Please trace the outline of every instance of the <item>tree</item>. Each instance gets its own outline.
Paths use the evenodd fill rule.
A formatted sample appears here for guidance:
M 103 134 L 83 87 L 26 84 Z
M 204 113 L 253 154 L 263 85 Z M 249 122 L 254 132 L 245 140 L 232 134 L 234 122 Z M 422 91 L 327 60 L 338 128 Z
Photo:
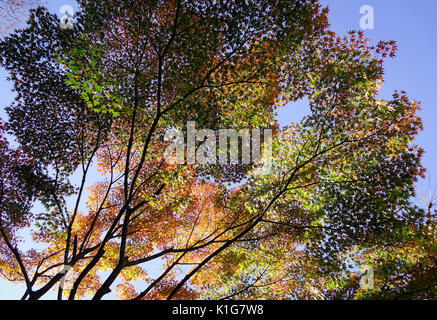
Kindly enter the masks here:
M 98 300 L 110 292 L 118 279 L 117 294 L 123 299 L 224 298 L 312 298 L 334 296 L 354 283 L 353 265 L 375 253 L 385 252 L 388 245 L 407 246 L 431 219 L 411 202 L 414 181 L 424 173 L 419 161 L 423 150 L 411 143 L 422 124 L 416 113 L 420 105 L 399 91 L 388 101 L 375 98 L 382 80 L 384 57 L 395 55 L 395 42 L 381 42 L 373 48 L 360 32 L 342 38 L 327 29 L 326 11 L 315 1 L 99 1 L 81 1 L 73 30 L 59 28 L 59 20 L 42 7 L 32 11 L 27 28 L 12 34 L 0 43 L 1 63 L 10 73 L 18 98 L 6 109 L 9 116 L 7 127 L 40 174 L 28 183 L 31 188 L 44 181 L 38 200 L 44 204 L 45 213 L 28 212 L 26 223 L 32 226 L 34 240 L 48 244 L 46 250 L 22 252 L 7 243 L 16 243 L 19 234 L 6 234 L 11 226 L 3 226 L 1 274 L 14 274 L 13 280 L 25 281 L 27 289 L 23 298 L 38 299 L 51 289 L 58 290 L 58 298 L 74 299 L 89 295 Z M 164 150 L 172 142 L 165 139 L 169 128 L 182 128 L 187 135 L 186 120 L 195 121 L 197 128 L 208 128 L 218 134 L 221 128 L 234 129 L 273 128 L 271 170 L 260 170 L 259 164 L 203 164 L 187 161 L 183 164 L 167 162 Z M 293 123 L 282 131 L 276 123 L 275 109 L 305 96 L 310 100 L 311 112 L 301 123 Z M 162 275 L 154 279 L 147 275 L 147 263 L 155 260 L 163 263 Z M 86 211 L 81 210 L 88 180 L 94 181 L 86 198 Z M 82 175 L 78 187 L 74 189 L 72 176 Z M 67 207 L 67 197 L 76 197 L 73 208 Z M 144 288 L 133 287 L 135 280 L 143 280 Z M 99 180 L 92 177 L 94 167 L 99 171 Z M 66 276 L 72 284 L 68 289 L 63 284 Z M 5 263 L 13 254 L 17 264 Z M 12 214 L 2 207 L 2 217 Z M 105 279 L 100 277 L 102 271 L 109 271 Z M 192 157 L 186 149 L 183 158 Z
M 27 16 L 29 10 L 38 6 L 40 2 L 37 0 L 2 0 L 0 3 L 0 17 L 1 23 L 0 30 L 0 34 L 5 35 L 22 24 L 23 16 Z

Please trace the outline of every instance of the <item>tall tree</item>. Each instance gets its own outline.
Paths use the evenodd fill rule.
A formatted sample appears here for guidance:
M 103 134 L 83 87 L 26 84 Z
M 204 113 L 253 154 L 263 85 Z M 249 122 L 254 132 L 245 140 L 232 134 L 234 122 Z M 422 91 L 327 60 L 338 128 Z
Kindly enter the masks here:
M 354 286 L 353 266 L 386 251 L 390 244 L 406 248 L 432 218 L 411 203 L 414 182 L 424 173 L 419 161 L 423 151 L 412 143 L 422 123 L 416 113 L 420 105 L 400 91 L 387 101 L 376 98 L 383 77 L 383 58 L 395 55 L 395 42 L 381 42 L 373 48 L 360 32 L 342 38 L 327 29 L 326 11 L 314 0 L 282 1 L 82 1 L 73 29 L 60 29 L 58 19 L 41 7 L 33 11 L 26 29 L 12 34 L 0 43 L 1 63 L 10 73 L 18 98 L 6 109 L 10 118 L 6 127 L 17 139 L 24 155 L 32 160 L 35 179 L 27 179 L 29 188 L 44 180 L 35 193 L 46 211 L 26 213 L 27 224 L 32 226 L 34 240 L 48 244 L 46 250 L 21 252 L 14 245 L 19 234 L 7 231 L 22 226 L 2 221 L 13 213 L 9 207 L 2 207 L 1 271 L 12 280 L 25 281 L 27 288 L 24 298 L 39 299 L 51 289 L 58 290 L 58 298 L 76 299 L 88 295 L 100 299 L 112 290 L 117 279 L 117 296 L 126 299 L 221 298 L 302 298 L 335 297 L 350 288 L 356 298 L 361 294 Z M 164 138 L 170 128 L 182 128 L 187 136 L 186 120 L 195 121 L 197 128 L 208 128 L 217 134 L 220 129 L 273 128 L 271 170 L 260 170 L 258 164 L 193 163 L 188 149 L 184 152 L 185 164 L 167 162 L 164 149 L 171 143 Z M 281 129 L 274 118 L 277 108 L 304 97 L 310 100 L 311 113 L 302 121 Z M 150 261 L 162 262 L 162 274 L 154 279 L 147 272 Z M 75 196 L 74 207 L 67 207 L 67 197 Z M 74 189 L 72 177 L 80 175 L 79 185 Z M 14 184 L 18 196 L 23 185 Z M 142 279 L 141 289 L 132 283 Z M 86 197 L 86 184 L 93 182 Z M 15 199 L 24 203 L 34 199 Z

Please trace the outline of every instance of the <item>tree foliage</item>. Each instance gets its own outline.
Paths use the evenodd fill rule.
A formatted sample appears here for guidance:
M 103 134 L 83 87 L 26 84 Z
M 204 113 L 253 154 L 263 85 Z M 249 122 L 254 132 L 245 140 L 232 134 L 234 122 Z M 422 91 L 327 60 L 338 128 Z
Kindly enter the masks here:
M 113 290 L 123 299 L 268 298 L 272 299 L 434 298 L 436 291 L 435 265 L 436 261 L 435 214 L 431 205 L 426 211 L 413 204 L 414 184 L 424 173 L 420 160 L 424 151 L 413 142 L 423 123 L 417 113 L 421 105 L 401 91 L 384 101 L 377 96 L 384 77 L 383 60 L 395 56 L 396 43 L 382 41 L 373 47 L 360 31 L 341 37 L 328 29 L 327 10 L 314 0 L 276 1 L 176 1 L 82 0 L 73 29 L 61 29 L 57 17 L 41 7 L 32 11 L 26 28 L 10 35 L 0 43 L 1 63 L 10 73 L 17 99 L 6 109 L 9 118 L 5 128 L 16 138 L 20 148 L 13 150 L 1 136 L 0 271 L 5 278 L 26 283 L 25 299 L 39 299 L 50 290 L 58 290 L 58 299 L 101 298 Z M 198 128 L 220 129 L 273 128 L 273 158 L 270 170 L 261 170 L 257 164 L 176 164 L 165 162 L 166 132 L 172 128 L 183 128 L 188 120 L 195 121 Z M 275 118 L 276 110 L 307 97 L 311 112 L 301 121 L 281 129 Z M 31 227 L 33 240 L 45 244 L 45 249 L 20 251 L 17 246 L 22 228 Z M 360 289 L 358 268 L 365 264 L 375 267 L 375 289 Z M 162 264 L 162 274 L 153 278 L 148 272 L 152 261 Z M 68 278 L 70 286 L 66 289 L 63 278 Z

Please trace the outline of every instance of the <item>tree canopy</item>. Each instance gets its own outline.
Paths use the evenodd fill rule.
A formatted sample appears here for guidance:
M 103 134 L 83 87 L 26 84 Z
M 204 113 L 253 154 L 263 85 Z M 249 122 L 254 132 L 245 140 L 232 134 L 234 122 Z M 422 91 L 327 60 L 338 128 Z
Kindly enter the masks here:
M 24 299 L 40 299 L 50 290 L 57 290 L 59 299 L 101 298 L 114 290 L 120 299 L 362 299 L 435 298 L 437 293 L 435 212 L 431 204 L 425 209 L 413 204 L 415 182 L 425 174 L 420 160 L 424 151 L 413 142 L 421 128 L 420 103 L 398 90 L 386 101 L 378 97 L 384 74 L 383 61 L 396 55 L 396 42 L 384 40 L 373 46 L 363 33 L 353 31 L 343 38 L 328 28 L 327 11 L 316 0 L 154 1 L 113 0 L 94 1 L 80 0 L 72 29 L 59 28 L 59 19 L 42 6 L 32 11 L 25 28 L 10 34 L 0 42 L 1 64 L 9 73 L 17 99 L 5 109 L 9 118 L 0 123 L 0 275 L 6 279 L 26 284 Z M 195 121 L 197 129 L 208 128 L 219 135 L 220 129 L 259 129 L 265 138 L 267 128 L 273 131 L 271 141 L 264 139 L 260 150 L 271 148 L 272 158 L 267 168 L 257 163 L 170 163 L 164 150 L 172 143 L 165 137 L 169 129 L 179 128 L 188 136 L 187 121 Z M 305 98 L 309 100 L 310 112 L 302 121 L 280 128 L 276 118 L 277 108 L 290 108 L 290 103 Z M 33 241 L 43 244 L 43 249 L 20 250 L 21 232 L 30 228 Z M 374 287 L 360 287 L 360 267 L 366 265 L 374 269 Z M 150 276 L 151 261 L 163 265 L 159 276 Z M 11 147 L 4 132 L 12 134 L 19 147 Z M 182 152 L 185 160 L 191 156 L 188 148 Z

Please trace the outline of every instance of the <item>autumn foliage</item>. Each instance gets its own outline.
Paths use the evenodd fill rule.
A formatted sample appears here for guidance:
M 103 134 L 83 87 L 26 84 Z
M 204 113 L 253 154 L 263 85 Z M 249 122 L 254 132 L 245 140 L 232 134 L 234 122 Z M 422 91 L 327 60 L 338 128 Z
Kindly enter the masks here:
M 32 11 L 26 28 L 10 34 L 0 44 L 1 64 L 9 73 L 17 98 L 6 110 L 9 119 L 0 125 L 0 273 L 5 279 L 26 284 L 25 299 L 39 299 L 51 290 L 57 290 L 59 299 L 102 298 L 113 290 L 120 299 L 209 299 L 213 298 L 270 299 L 436 298 L 436 272 L 435 211 L 422 209 L 413 204 L 414 183 L 425 174 L 420 162 L 423 151 L 413 140 L 422 127 L 419 103 L 400 90 L 384 101 L 377 95 L 384 79 L 383 60 L 396 56 L 396 42 L 383 40 L 373 47 L 360 31 L 341 37 L 328 28 L 327 10 L 314 0 L 277 1 L 269 0 L 245 1 L 145 1 L 81 1 L 73 29 L 60 29 L 58 18 L 41 7 Z M 273 129 L 273 158 L 270 171 L 253 164 L 171 164 L 165 161 L 166 131 L 170 128 L 183 128 L 187 120 L 196 121 L 198 128 Z M 281 128 L 275 117 L 277 108 L 290 108 L 292 102 L 307 98 L 311 112 L 300 122 Z M 376 281 L 372 290 L 359 288 L 361 265 L 374 265 Z M 26 229 L 41 249 L 20 249 L 20 241 Z M 13 148 L 4 133 L 9 132 L 17 141 Z

